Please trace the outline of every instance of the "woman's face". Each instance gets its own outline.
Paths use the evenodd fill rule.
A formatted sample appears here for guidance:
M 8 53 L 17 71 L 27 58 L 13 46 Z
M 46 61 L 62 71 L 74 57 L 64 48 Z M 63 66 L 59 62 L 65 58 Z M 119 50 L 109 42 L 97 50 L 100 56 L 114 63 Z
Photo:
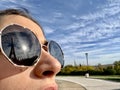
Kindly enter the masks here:
M 60 71 L 61 67 L 60 63 L 43 48 L 42 49 L 42 50 L 39 62 L 34 66 L 28 67 L 27 68 L 23 67 L 16 67 L 9 62 L 1 52 L 0 53 L 0 90 L 57 90 L 57 85 L 55 81 L 55 77 L 58 72 Z M 22 16 L 16 15 L 5 15 L 7 16 L 0 17 L 0 30 L 7 26 L 11 24 L 17 24 L 21 26 L 25 27 L 32 31 L 36 35 L 39 40 L 40 43 L 44 44 L 46 41 L 46 39 L 40 27 L 35 23 L 29 19 Z

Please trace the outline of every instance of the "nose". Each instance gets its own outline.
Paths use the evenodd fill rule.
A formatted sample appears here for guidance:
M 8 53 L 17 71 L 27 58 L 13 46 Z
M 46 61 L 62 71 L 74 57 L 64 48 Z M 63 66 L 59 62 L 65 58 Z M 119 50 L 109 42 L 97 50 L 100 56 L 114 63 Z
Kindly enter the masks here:
M 42 78 L 47 78 L 45 77 L 49 78 L 47 77 L 52 77 L 56 75 L 61 69 L 61 65 L 57 59 L 56 59 L 52 56 L 46 51 L 43 49 L 42 50 L 41 56 L 39 61 L 35 67 L 34 69 L 34 73 L 37 77 Z

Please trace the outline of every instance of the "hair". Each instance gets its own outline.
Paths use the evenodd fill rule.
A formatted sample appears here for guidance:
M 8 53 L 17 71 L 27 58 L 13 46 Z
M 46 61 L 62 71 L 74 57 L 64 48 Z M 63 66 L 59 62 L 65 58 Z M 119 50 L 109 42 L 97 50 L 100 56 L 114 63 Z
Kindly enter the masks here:
M 38 22 L 30 16 L 29 11 L 25 8 L 16 8 L 18 9 L 14 8 L 9 8 L 11 9 L 0 10 L 0 17 L 6 15 L 19 15 L 27 18 L 31 20 L 37 24 L 38 25 L 39 25 L 44 35 L 45 35 L 42 28 Z

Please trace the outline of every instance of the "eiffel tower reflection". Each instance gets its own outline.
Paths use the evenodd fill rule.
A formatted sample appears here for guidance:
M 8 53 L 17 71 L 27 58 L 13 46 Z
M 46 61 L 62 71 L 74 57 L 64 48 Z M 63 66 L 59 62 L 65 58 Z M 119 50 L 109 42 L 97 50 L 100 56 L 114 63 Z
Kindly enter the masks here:
M 11 40 L 11 49 L 9 54 L 9 58 L 15 63 L 18 65 L 25 65 L 30 66 L 35 63 L 37 58 L 38 58 L 38 55 L 32 55 L 34 56 L 23 58 L 25 57 L 21 57 L 21 59 L 16 57 L 15 47 L 14 43 L 14 39 L 12 37 Z M 18 54 L 18 53 L 17 52 L 17 54 Z
M 10 59 L 14 60 L 18 59 L 16 57 L 14 46 L 13 38 L 11 38 L 11 48 L 9 56 Z

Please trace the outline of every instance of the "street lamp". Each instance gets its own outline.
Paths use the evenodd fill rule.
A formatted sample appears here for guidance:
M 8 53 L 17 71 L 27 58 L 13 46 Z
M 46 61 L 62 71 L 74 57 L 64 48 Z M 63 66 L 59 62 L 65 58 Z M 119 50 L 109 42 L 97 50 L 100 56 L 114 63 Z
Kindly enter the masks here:
M 86 57 L 87 65 L 88 68 L 88 53 L 85 53 Z M 88 70 L 88 69 L 87 68 L 87 70 Z
M 86 57 L 87 65 L 87 71 L 85 75 L 86 79 L 87 78 L 89 77 L 88 66 L 88 53 L 85 53 Z

